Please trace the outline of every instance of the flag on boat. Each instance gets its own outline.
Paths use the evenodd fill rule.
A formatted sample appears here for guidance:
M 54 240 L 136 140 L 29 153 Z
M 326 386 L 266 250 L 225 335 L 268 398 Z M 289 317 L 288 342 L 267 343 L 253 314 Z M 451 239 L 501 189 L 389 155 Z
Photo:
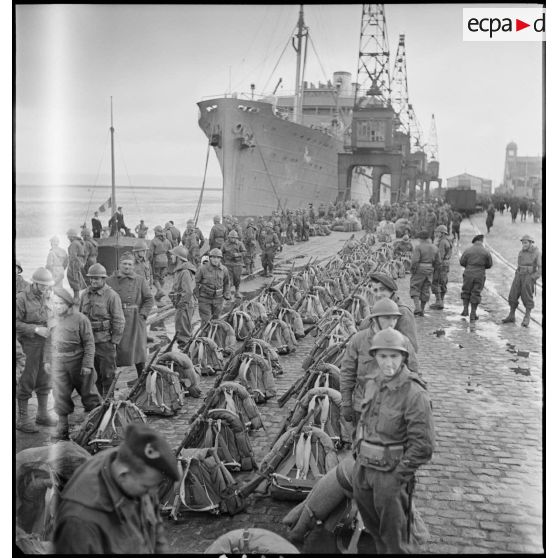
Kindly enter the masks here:
M 106 202 L 99 206 L 98 211 L 102 213 L 106 211 L 107 209 L 111 208 L 112 204 L 112 196 L 109 196 L 109 197 Z

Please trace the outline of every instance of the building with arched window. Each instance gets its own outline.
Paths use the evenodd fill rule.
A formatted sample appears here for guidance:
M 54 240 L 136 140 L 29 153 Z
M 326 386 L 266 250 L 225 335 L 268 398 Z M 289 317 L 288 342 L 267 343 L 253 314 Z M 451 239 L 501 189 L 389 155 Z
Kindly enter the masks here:
M 542 157 L 538 156 L 518 156 L 517 144 L 511 141 L 506 147 L 504 178 L 503 183 L 498 189 L 500 192 L 510 194 L 519 197 L 525 197 L 542 201 Z

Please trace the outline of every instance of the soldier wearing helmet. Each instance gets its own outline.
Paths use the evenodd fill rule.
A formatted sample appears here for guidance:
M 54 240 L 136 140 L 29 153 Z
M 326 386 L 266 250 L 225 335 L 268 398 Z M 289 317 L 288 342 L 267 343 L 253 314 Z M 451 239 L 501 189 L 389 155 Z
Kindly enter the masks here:
M 68 266 L 69 260 L 67 253 L 59 245 L 59 239 L 57 236 L 53 236 L 50 240 L 51 248 L 47 256 L 46 268 L 50 271 L 53 276 L 54 284 L 56 286 L 62 286 L 65 271 Z
M 173 247 L 170 240 L 166 236 L 162 227 L 159 225 L 154 228 L 155 237 L 150 242 L 148 253 L 148 258 L 152 267 L 153 283 L 156 288 L 155 300 L 159 300 L 166 294 L 163 288 L 168 268 L 169 262 L 167 254 Z
M 257 244 L 256 244 L 258 233 L 257 227 L 256 227 L 252 218 L 248 218 L 243 233 L 243 243 L 246 249 L 244 257 L 244 263 L 247 274 L 252 274 L 254 271 L 254 265 L 257 248 Z
M 435 231 L 435 245 L 437 245 L 440 258 L 440 266 L 434 270 L 432 282 L 432 292 L 436 298 L 435 303 L 429 306 L 433 309 L 443 309 L 445 295 L 447 291 L 448 275 L 450 266 L 450 262 L 452 254 L 452 244 L 448 237 L 448 231 L 446 225 L 439 225 Z
M 520 297 L 525 309 L 525 315 L 521 324 L 524 328 L 529 326 L 531 312 L 534 307 L 534 293 L 536 281 L 541 277 L 542 271 L 542 260 L 541 255 L 538 249 L 535 245 L 535 241 L 530 235 L 525 235 L 521 238 L 522 248 L 518 255 L 518 264 L 514 278 L 508 296 L 508 302 L 510 309 L 508 316 L 501 321 L 504 323 L 515 323 L 515 314 Z
M 49 416 L 47 410 L 47 401 L 51 386 L 50 376 L 45 371 L 43 363 L 45 341 L 48 336 L 47 322 L 50 299 L 50 290 L 54 283 L 51 273 L 45 268 L 38 268 L 32 275 L 32 283 L 21 292 L 16 295 L 16 317 L 15 324 L 17 337 L 21 344 L 26 358 L 25 366 L 16 388 L 16 396 L 18 407 L 18 416 L 15 429 L 28 433 L 39 432 L 35 424 L 50 426 L 56 425 L 56 420 Z M 38 412 L 34 423 L 28 416 L 28 401 L 34 390 L 38 401 Z
M 229 233 L 222 249 L 224 263 L 228 270 L 232 282 L 235 288 L 235 298 L 241 298 L 239 290 L 243 265 L 243 259 L 246 249 L 242 241 L 239 240 L 239 236 L 236 230 L 232 229 Z
M 223 245 L 228 231 L 226 226 L 220 223 L 220 217 L 216 215 L 214 218 L 214 224 L 210 232 L 209 239 L 209 243 L 210 249 L 216 248 L 221 249 Z
M 407 516 L 410 502 L 409 497 L 414 485 L 414 476 L 418 468 L 430 461 L 435 445 L 434 424 L 430 400 L 424 382 L 406 367 L 407 351 L 403 336 L 391 327 L 377 333 L 372 340 L 369 350 L 370 355 L 377 363 L 378 373 L 366 380 L 361 418 L 357 425 L 353 448 L 356 458 L 353 474 L 353 493 L 365 527 L 374 540 L 377 554 L 399 554 L 414 552 L 407 537 Z
M 397 293 L 398 287 L 396 282 L 390 277 L 384 273 L 378 272 L 374 272 L 369 275 L 369 284 L 368 288 L 373 294 L 374 303 L 383 298 L 387 298 L 396 303 L 401 314 L 394 329 L 396 329 L 409 338 L 417 354 L 419 350 L 417 339 L 416 324 L 412 310 L 402 302 Z M 359 329 L 367 329 L 370 325 L 370 319 L 367 315 L 359 324 Z
M 176 260 L 173 283 L 169 296 L 175 308 L 175 330 L 179 346 L 185 345 L 192 335 L 192 325 L 195 306 L 195 299 L 194 297 L 196 266 L 189 261 L 189 256 L 188 251 L 185 247 L 180 245 L 175 247 L 170 253 Z
M 201 230 L 195 226 L 194 220 L 190 219 L 187 222 L 187 226 L 182 236 L 181 243 L 188 251 L 188 260 L 197 267 L 200 263 L 200 251 L 206 241 Z
M 91 285 L 81 294 L 79 309 L 90 321 L 94 337 L 95 349 L 94 365 L 97 373 L 96 385 L 100 394 L 104 397 L 109 389 L 116 371 L 116 355 L 117 347 L 121 340 L 125 324 L 125 320 L 120 298 L 114 290 L 106 284 L 107 275 L 106 270 L 100 263 L 96 263 L 89 267 L 87 275 Z
M 139 224 L 137 225 L 136 226 L 134 230 L 137 235 L 138 239 L 145 239 L 147 234 L 147 231 L 150 229 L 145 224 L 143 219 L 141 219 Z
M 94 366 L 95 344 L 92 328 L 89 319 L 74 308 L 75 301 L 71 294 L 65 288 L 59 287 L 54 289 L 52 298 L 53 310 L 53 318 L 49 326 L 50 332 L 45 346 L 44 357 L 44 365 L 46 370 L 51 373 L 54 385 L 54 409 L 58 417 L 58 424 L 54 439 L 69 440 L 69 426 L 68 415 L 72 413 L 74 409 L 72 394 L 74 389 L 78 392 L 86 413 L 101 404 L 101 399 L 96 384 L 97 375 Z
M 263 274 L 266 278 L 272 276 L 273 270 L 273 264 L 276 252 L 280 246 L 280 242 L 276 234 L 273 230 L 273 223 L 269 221 L 265 224 L 265 228 L 259 239 L 260 247 L 262 251 L 260 255 L 263 269 Z
M 79 236 L 76 230 L 72 228 L 66 232 L 70 244 L 68 248 L 68 257 L 69 259 L 67 273 L 67 279 L 74 293 L 74 297 L 77 301 L 79 298 L 79 291 L 86 288 L 85 277 L 86 253 L 84 241 Z
M 204 326 L 210 319 L 219 319 L 223 306 L 225 300 L 230 300 L 230 282 L 229 273 L 226 267 L 221 263 L 222 257 L 222 251 L 218 248 L 212 248 L 209 253 L 209 263 L 199 267 L 196 273 L 195 278 L 196 285 L 195 289 L 195 293 L 198 299 L 198 303 L 201 325 Z
M 108 278 L 107 283 L 120 297 L 125 320 L 124 330 L 121 341 L 117 348 L 116 366 L 135 366 L 139 377 L 143 370 L 147 354 L 147 325 L 146 321 L 154 305 L 154 298 L 145 278 L 134 273 L 134 265 L 135 259 L 132 253 L 126 252 L 120 256 L 119 269 Z
M 85 255 L 86 259 L 85 270 L 89 269 L 91 266 L 97 262 L 98 252 L 98 245 L 96 241 L 91 238 L 91 232 L 88 228 L 83 228 L 81 234 L 83 238 L 84 243 Z M 88 283 L 87 274 L 85 278 L 87 284 Z
M 19 260 L 15 260 L 15 289 L 16 295 L 24 290 L 30 284 L 21 276 L 23 269 Z
M 153 276 L 151 267 L 146 258 L 148 247 L 144 239 L 138 239 L 132 250 L 135 259 L 134 266 L 134 271 L 138 276 L 144 277 L 149 287 L 153 287 Z
M 377 365 L 368 353 L 373 338 L 376 333 L 387 328 L 394 328 L 401 317 L 401 313 L 396 303 L 388 298 L 382 298 L 375 303 L 368 318 L 368 327 L 357 332 L 348 343 L 340 369 L 340 390 L 342 398 L 342 411 L 345 418 L 356 426 L 361 410 L 365 383 L 368 377 L 378 374 Z M 418 363 L 415 351 L 409 339 L 401 334 L 408 356 L 408 366 L 414 372 L 418 373 Z
M 429 301 L 431 293 L 431 286 L 434 270 L 438 268 L 440 264 L 440 258 L 438 250 L 430 241 L 430 232 L 422 230 L 419 234 L 419 244 L 413 248 L 411 259 L 410 295 L 413 300 L 415 305 L 414 316 L 424 316 L 424 310 L 427 302 Z M 434 234 L 434 226 L 432 229 L 432 237 Z

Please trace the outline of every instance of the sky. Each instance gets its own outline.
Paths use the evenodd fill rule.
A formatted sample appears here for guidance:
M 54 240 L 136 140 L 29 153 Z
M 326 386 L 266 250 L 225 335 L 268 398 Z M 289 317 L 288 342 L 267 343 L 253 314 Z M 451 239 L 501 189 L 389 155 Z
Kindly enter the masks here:
M 16 5 L 16 53 L 15 134 L 17 180 L 21 183 L 59 184 L 107 182 L 110 165 L 109 150 L 110 97 L 113 96 L 116 137 L 117 181 L 128 184 L 181 186 L 186 178 L 203 176 L 207 142 L 199 127 L 197 101 L 231 92 L 248 92 L 254 82 L 256 95 L 270 93 L 281 76 L 284 80 L 278 93 L 289 94 L 294 87 L 295 55 L 288 41 L 298 19 L 298 5 Z M 409 96 L 427 139 L 433 113 L 436 120 L 441 178 L 445 179 L 463 172 L 491 179 L 495 188 L 502 179 L 506 143 L 516 141 L 519 155 L 543 155 L 543 63 L 541 43 L 526 42 L 463 42 L 462 37 L 462 8 L 471 4 L 385 4 L 392 69 L 400 32 L 405 34 Z M 356 75 L 362 5 L 305 5 L 305 18 L 318 57 L 310 47 L 305 79 L 315 83 L 330 80 L 334 71 L 344 70 Z M 220 186 L 220 170 L 214 153 L 210 154 L 208 172 L 212 185 Z

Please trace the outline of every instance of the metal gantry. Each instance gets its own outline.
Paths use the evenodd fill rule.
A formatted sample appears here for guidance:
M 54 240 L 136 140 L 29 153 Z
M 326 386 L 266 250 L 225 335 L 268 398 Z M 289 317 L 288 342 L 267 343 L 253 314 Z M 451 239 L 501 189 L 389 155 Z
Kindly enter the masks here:
M 408 106 L 408 91 L 405 46 L 405 35 L 400 33 L 397 50 L 394 63 L 394 68 L 392 76 L 391 89 L 391 102 L 398 121 L 397 130 L 409 134 L 409 121 L 407 112 Z
M 426 152 L 428 156 L 428 161 L 433 160 L 438 161 L 438 142 L 436 125 L 434 113 L 433 115 L 432 113 L 431 122 L 428 143 L 426 147 Z

